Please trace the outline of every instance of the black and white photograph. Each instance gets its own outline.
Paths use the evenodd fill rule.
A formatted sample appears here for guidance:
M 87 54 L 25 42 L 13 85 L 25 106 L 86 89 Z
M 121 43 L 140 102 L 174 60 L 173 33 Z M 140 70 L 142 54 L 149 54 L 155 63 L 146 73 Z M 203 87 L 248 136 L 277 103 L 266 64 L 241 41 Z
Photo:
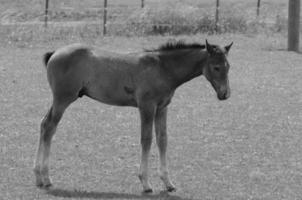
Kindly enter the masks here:
M 301 0 L 0 0 L 0 200 L 158 200 L 302 200 L 302 37 Z

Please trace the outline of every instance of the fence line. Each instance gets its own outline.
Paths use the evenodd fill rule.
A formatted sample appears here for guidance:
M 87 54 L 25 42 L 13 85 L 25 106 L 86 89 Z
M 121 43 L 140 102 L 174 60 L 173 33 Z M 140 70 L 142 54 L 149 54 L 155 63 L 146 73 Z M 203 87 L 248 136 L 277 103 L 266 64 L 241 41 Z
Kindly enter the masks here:
M 103 17 L 103 35 L 106 35 L 107 31 L 107 26 L 106 28 L 107 24 L 107 0 L 104 0 L 104 10 L 103 14 L 104 12 Z
M 45 15 L 44 18 L 45 16 L 44 20 L 45 22 L 44 26 L 47 27 L 48 17 L 48 12 L 49 0 L 46 0 L 45 3 Z
M 216 6 L 215 21 L 215 29 L 217 33 L 219 30 L 218 31 L 219 27 L 219 0 L 216 0 Z
M 144 7 L 145 3 L 144 5 L 144 0 L 141 0 L 141 8 L 145 8 Z
M 102 0 L 104 1 L 103 4 L 103 35 L 106 35 L 107 33 L 107 26 L 108 22 L 107 17 L 109 9 L 108 8 L 108 1 L 106 0 Z M 220 0 L 216 0 L 215 13 L 215 28 L 216 32 L 219 32 L 219 28 L 220 12 Z M 49 0 L 45 0 L 45 27 L 47 27 L 48 20 Z M 257 18 L 260 14 L 260 9 L 261 3 L 260 5 L 261 0 L 254 0 L 257 1 L 256 12 Z M 144 8 L 145 6 L 145 0 L 139 0 L 141 1 L 141 6 L 139 7 Z M 110 10 L 114 10 L 114 8 L 110 8 Z M 117 8 L 116 10 L 118 10 Z M 110 24 L 112 24 L 111 22 Z
M 258 0 L 257 3 L 257 17 L 259 17 L 260 13 L 260 1 L 262 0 Z

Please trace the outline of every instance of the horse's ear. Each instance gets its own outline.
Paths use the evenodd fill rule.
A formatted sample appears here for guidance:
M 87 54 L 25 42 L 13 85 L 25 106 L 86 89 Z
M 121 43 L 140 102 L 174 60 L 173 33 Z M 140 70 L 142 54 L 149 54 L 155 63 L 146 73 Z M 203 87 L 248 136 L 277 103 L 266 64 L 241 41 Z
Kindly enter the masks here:
M 225 47 L 226 53 L 228 53 L 233 44 L 233 42 L 230 42 L 232 43 L 226 46 Z
M 208 43 L 207 38 L 206 40 L 206 48 L 209 54 L 214 54 L 214 49 L 212 45 Z

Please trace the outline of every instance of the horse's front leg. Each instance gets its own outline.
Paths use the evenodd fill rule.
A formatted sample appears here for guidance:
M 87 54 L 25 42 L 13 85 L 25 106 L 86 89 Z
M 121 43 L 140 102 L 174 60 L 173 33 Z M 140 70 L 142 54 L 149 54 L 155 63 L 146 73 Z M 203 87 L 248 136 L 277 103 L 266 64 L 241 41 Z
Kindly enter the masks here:
M 166 189 L 170 192 L 175 191 L 176 189 L 174 185 L 170 182 L 169 175 L 167 165 L 166 157 L 167 143 L 167 133 L 166 129 L 167 113 L 167 107 L 161 109 L 157 109 L 155 117 L 155 125 L 156 139 L 159 151 L 160 161 L 160 169 L 159 167 L 160 173 L 160 177 L 165 185 Z
M 154 105 L 150 104 L 146 104 L 144 105 L 140 105 L 139 109 L 140 113 L 141 123 L 141 144 L 142 148 L 141 157 L 141 162 L 140 167 L 139 178 L 141 182 L 143 187 L 143 192 L 148 193 L 152 192 L 152 189 L 148 180 L 148 159 L 152 141 L 152 128 L 154 119 L 155 107 Z

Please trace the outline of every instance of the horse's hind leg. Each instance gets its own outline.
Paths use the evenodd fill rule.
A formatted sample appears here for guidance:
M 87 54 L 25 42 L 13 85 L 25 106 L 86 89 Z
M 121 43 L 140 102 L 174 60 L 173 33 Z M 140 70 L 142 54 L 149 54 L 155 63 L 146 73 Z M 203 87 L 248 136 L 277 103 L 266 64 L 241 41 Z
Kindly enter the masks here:
M 58 101 L 58 100 L 54 98 L 53 104 L 46 115 L 42 121 L 41 126 L 41 130 L 39 143 L 37 155 L 35 165 L 34 171 L 36 176 L 36 185 L 40 187 L 47 187 L 51 186 L 51 181 L 50 181 L 48 172 L 49 170 L 48 165 L 49 167 L 49 156 L 50 152 L 51 140 L 54 134 L 55 134 L 56 128 L 65 110 L 77 97 L 73 98 L 71 98 L 67 100 L 67 99 L 63 101 Z

